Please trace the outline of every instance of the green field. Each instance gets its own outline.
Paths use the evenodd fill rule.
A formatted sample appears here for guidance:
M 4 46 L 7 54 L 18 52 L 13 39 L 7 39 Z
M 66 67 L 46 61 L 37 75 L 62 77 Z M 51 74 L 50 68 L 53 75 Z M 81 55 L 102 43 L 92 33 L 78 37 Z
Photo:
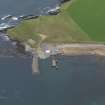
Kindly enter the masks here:
M 105 4 L 105 0 L 73 0 L 70 2 L 68 2 L 62 5 L 61 10 L 60 14 L 59 14 L 55 16 L 42 16 L 37 19 L 34 19 L 26 21 L 21 22 L 21 24 L 20 24 L 15 28 L 8 31 L 9 36 L 13 39 L 17 39 L 21 41 L 25 41 L 25 42 L 30 39 L 32 39 L 37 43 L 45 42 L 50 43 L 63 43 L 82 42 L 105 42 Z M 44 36 L 44 39 L 40 37 Z
M 43 40 L 43 42 L 52 43 L 68 43 L 75 42 L 90 41 L 90 40 L 87 33 L 84 32 L 73 20 L 69 15 L 68 11 L 67 11 L 71 3 L 72 2 L 68 2 L 63 5 L 61 9 L 61 13 L 59 15 L 53 16 L 44 16 L 37 18 L 39 19 L 34 19 L 26 21 L 24 21 L 15 28 L 8 31 L 10 37 L 16 39 L 23 41 L 27 41 L 28 39 L 32 39 L 36 40 L 41 38 L 39 38 L 38 39 L 38 34 L 39 36 L 40 37 L 40 34 L 46 36 L 45 40 Z
M 97 41 L 105 41 L 105 0 L 75 0 L 70 7 L 69 6 L 68 12 L 70 15 L 75 21 L 89 36 L 92 40 Z

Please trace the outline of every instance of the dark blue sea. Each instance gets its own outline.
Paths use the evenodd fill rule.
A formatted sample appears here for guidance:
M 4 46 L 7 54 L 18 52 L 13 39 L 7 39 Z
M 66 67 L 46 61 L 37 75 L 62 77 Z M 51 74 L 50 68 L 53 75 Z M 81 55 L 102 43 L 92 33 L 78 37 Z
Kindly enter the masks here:
M 31 67 L 32 59 L 30 58 L 12 57 L 14 58 L 0 58 L 0 105 L 105 105 L 105 58 L 96 56 L 68 56 L 70 57 L 64 56 L 60 56 L 56 59 L 58 59 L 58 70 L 55 70 L 57 69 L 51 67 L 51 60 L 50 58 L 45 60 L 39 60 L 40 68 L 40 74 L 32 75 L 32 71 Z

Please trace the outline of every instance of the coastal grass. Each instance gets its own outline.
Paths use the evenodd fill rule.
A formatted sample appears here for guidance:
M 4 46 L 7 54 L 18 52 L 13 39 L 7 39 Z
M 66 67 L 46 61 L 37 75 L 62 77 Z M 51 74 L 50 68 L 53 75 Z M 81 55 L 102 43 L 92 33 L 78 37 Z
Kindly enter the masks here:
M 68 9 L 68 14 L 69 12 L 70 17 L 72 17 L 75 22 L 86 32 L 91 40 L 99 42 L 105 42 L 105 0 L 76 0 L 71 4 L 73 5 L 70 5 Z
M 33 19 L 21 22 L 21 24 L 20 24 L 14 28 L 9 30 L 8 31 L 9 36 L 12 38 L 18 39 L 24 41 L 28 40 L 29 38 L 34 40 L 36 41 L 37 39 L 37 42 L 41 40 L 40 38 L 40 34 L 46 36 L 46 38 L 41 42 L 52 43 L 68 43 L 75 42 L 90 41 L 90 37 L 89 39 L 88 34 L 83 31 L 82 28 L 78 27 L 80 26 L 76 24 L 70 16 L 68 12 L 69 7 L 71 3 L 69 2 L 63 5 L 61 9 L 61 13 L 57 15 L 53 16 L 42 16 L 36 19 Z
M 30 27 L 30 23 L 26 22 L 21 22 L 23 23 L 19 25 L 15 28 L 7 31 L 9 32 L 7 33 L 11 33 L 8 35 L 12 38 L 10 39 L 14 39 L 19 40 L 24 42 L 28 40 L 28 39 L 32 39 L 36 41 L 39 41 L 40 39 L 40 38 L 38 34 L 34 32 L 33 27 Z

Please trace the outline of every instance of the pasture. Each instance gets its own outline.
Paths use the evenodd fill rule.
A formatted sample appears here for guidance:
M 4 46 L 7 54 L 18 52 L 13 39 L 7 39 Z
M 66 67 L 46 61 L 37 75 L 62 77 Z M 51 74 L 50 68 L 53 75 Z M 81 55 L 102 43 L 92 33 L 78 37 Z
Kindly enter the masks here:
M 68 14 L 69 12 L 70 17 L 72 17 L 75 22 L 85 31 L 83 32 L 86 32 L 91 40 L 96 41 L 102 42 L 103 41 L 104 43 L 105 39 L 105 0 L 75 0 L 72 4 L 68 9 Z

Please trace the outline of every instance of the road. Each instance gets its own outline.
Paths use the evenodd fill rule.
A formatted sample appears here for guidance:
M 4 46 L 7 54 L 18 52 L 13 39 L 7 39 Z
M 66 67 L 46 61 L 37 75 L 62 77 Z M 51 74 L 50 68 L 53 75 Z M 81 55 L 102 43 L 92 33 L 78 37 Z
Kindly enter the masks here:
M 105 45 L 103 44 L 87 44 L 81 43 L 83 44 L 67 44 L 57 45 L 57 47 L 59 50 L 60 51 L 65 55 L 89 55 L 87 54 L 92 55 L 98 55 L 105 56 Z
M 65 44 L 57 45 L 57 48 L 68 48 L 66 47 L 71 48 L 105 48 L 105 45 L 103 44 L 86 44 L 82 43 L 80 44 Z

